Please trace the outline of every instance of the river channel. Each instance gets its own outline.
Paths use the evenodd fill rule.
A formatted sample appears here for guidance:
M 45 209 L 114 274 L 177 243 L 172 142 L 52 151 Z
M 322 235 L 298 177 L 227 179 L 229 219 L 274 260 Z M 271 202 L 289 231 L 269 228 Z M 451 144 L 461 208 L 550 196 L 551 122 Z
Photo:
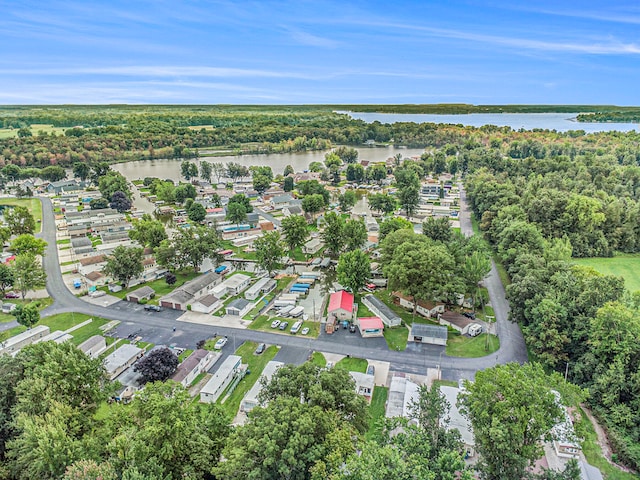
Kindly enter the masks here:
M 308 152 L 292 153 L 210 157 L 202 156 L 200 160 L 225 163 L 234 162 L 247 166 L 260 166 L 265 165 L 270 166 L 275 174 L 282 174 L 287 165 L 291 165 L 297 173 L 307 169 L 310 163 L 315 161 L 324 162 L 325 151 Z M 177 180 L 181 178 L 181 166 L 182 160 L 168 159 L 157 159 L 114 164 L 111 168 L 121 173 L 130 181 L 147 177 L 156 177 Z M 404 158 L 421 155 L 425 149 L 407 148 L 388 146 L 390 147 L 360 147 L 356 148 L 359 152 L 358 160 L 368 160 L 374 162 L 383 161 L 400 153 Z

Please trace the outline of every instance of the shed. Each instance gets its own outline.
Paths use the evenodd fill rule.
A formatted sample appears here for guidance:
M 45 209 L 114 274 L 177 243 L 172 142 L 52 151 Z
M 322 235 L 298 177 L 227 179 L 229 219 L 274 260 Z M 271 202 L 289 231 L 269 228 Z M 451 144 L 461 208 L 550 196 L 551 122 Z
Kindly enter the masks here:
M 363 338 L 378 337 L 382 337 L 383 335 L 384 325 L 382 321 L 379 317 L 365 317 L 363 318 L 357 318 L 356 323 L 358 327 Z
M 196 312 L 208 314 L 212 313 L 218 309 L 222 306 L 222 301 L 212 294 L 208 294 L 198 299 L 191 304 L 191 310 Z
M 142 287 L 137 289 L 131 292 L 126 295 L 126 300 L 130 302 L 136 303 L 140 303 L 141 300 L 149 300 L 155 296 L 155 291 L 151 287 L 147 286 Z
M 236 316 L 242 317 L 248 313 L 252 309 L 252 304 L 247 300 L 243 298 L 237 298 L 227 305 L 226 310 L 226 314 Z
M 475 322 L 474 320 L 464 316 L 459 313 L 451 311 L 446 311 L 438 315 L 439 325 L 450 326 L 454 329 L 459 332 L 463 335 L 468 333 L 470 328 Z
M 425 343 L 446 346 L 448 335 L 447 327 L 414 323 L 411 327 L 409 338 L 409 340 L 418 343 Z
M 401 317 L 397 314 L 382 301 L 373 295 L 368 295 L 362 298 L 362 302 L 374 313 L 380 318 L 387 327 L 397 326 L 401 325 Z

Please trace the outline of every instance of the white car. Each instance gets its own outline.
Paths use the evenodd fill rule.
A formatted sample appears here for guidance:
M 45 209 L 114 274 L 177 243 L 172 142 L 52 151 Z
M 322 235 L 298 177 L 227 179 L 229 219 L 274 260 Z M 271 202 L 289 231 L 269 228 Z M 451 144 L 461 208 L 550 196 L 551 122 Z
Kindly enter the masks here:
M 309 333 L 310 329 L 307 327 L 306 327 L 302 329 L 301 332 L 302 335 L 307 335 Z
M 271 324 L 271 328 L 278 328 L 281 322 L 282 321 L 275 319 Z
M 228 340 L 227 337 L 224 337 L 217 340 L 214 346 L 214 350 L 221 350 L 226 344 Z

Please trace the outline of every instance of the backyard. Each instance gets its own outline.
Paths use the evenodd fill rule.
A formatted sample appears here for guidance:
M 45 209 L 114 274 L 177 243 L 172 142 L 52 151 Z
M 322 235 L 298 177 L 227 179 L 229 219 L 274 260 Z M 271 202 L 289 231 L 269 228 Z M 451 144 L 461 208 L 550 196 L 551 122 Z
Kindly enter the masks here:
M 469 337 L 450 330 L 446 348 L 446 355 L 454 357 L 476 358 L 486 356 L 491 354 L 498 350 L 500 345 L 498 337 L 491 334 L 483 333 L 474 337 Z

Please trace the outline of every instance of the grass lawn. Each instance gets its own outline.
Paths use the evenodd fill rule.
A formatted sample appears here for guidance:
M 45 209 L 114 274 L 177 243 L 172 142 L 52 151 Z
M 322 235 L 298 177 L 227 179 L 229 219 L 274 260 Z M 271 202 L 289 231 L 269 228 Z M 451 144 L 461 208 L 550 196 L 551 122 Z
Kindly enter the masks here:
M 110 322 L 110 320 L 89 315 L 71 312 L 67 313 L 59 314 L 44 318 L 37 325 L 46 325 L 50 327 L 51 332 L 58 330 L 66 330 L 85 321 L 92 317 L 92 322 L 70 333 L 73 337 L 71 342 L 78 345 L 94 335 L 102 335 L 103 331 L 98 328 Z
M 509 275 L 497 256 L 497 254 L 493 254 L 493 259 L 495 263 L 498 274 L 502 283 L 505 288 L 512 283 L 511 282 Z
M 56 244 L 61 245 L 66 244 L 70 244 L 71 242 L 71 240 L 69 239 L 61 239 L 56 241 Z
M 187 358 L 193 353 L 193 350 L 188 349 L 178 356 L 179 361 L 182 362 Z
M 407 327 L 401 326 L 397 326 L 399 327 L 387 328 L 384 329 L 384 336 L 390 350 L 402 351 L 406 349 L 408 338 L 409 331 Z
M 247 365 L 250 372 L 241 380 L 233 392 L 227 398 L 224 394 L 221 399 L 225 402 L 220 404 L 222 409 L 232 418 L 237 414 L 242 399 L 245 395 L 259 378 L 267 363 L 274 358 L 279 348 L 274 345 L 269 347 L 260 355 L 255 355 L 254 352 L 257 346 L 256 342 L 246 342 L 236 350 L 235 354 L 242 356 L 242 363 Z
M 368 362 L 366 359 L 357 358 L 349 357 L 345 357 L 336 363 L 335 368 L 344 369 L 342 370 L 366 373 Z
M 580 414 L 582 418 L 577 422 L 576 429 L 584 435 L 584 440 L 582 446 L 582 450 L 588 463 L 600 469 L 604 476 L 608 480 L 630 480 L 639 478 L 635 475 L 624 472 L 616 468 L 605 459 L 599 446 L 597 440 L 597 436 L 592 424 L 580 408 Z
M 640 254 L 617 254 L 611 258 L 587 258 L 575 259 L 572 261 L 578 265 L 591 267 L 603 274 L 608 275 L 623 276 L 626 288 L 631 292 L 640 291 Z
M 447 386 L 459 388 L 458 382 L 446 380 L 434 380 L 432 385 L 438 388 L 442 386 Z
M 323 369 L 326 365 L 326 359 L 322 353 L 320 352 L 313 352 L 310 362 L 317 366 Z
M 31 198 L 22 199 L 12 198 L 2 198 L 0 201 L 0 205 L 21 206 L 27 207 L 32 215 L 33 215 L 36 222 L 35 232 L 41 232 L 42 216 L 42 205 L 39 199 Z
M 483 333 L 475 337 L 470 337 L 454 333 L 450 331 L 446 349 L 446 355 L 454 357 L 476 358 L 489 355 L 499 349 L 499 339 L 494 335 Z M 489 345 L 488 351 L 486 348 L 487 344 L 487 335 L 489 335 L 488 345 Z
M 375 386 L 371 403 L 369 407 L 370 418 L 369 425 L 369 429 L 365 435 L 365 439 L 370 440 L 380 433 L 385 415 L 385 405 L 388 395 L 388 387 Z
M 38 305 L 39 310 L 41 310 L 52 304 L 53 300 L 50 298 L 43 298 L 41 299 L 25 299 L 24 301 L 21 299 L 12 299 L 2 301 L 5 303 L 13 303 L 17 305 L 25 305 L 33 302 Z M 15 316 L 11 314 L 0 313 L 0 323 L 4 323 L 9 322 L 15 320 Z
M 285 335 L 295 335 L 290 333 L 290 330 L 293 325 L 298 319 L 286 318 L 282 318 L 266 315 L 261 315 L 248 326 L 249 329 L 263 331 Z M 301 329 L 306 328 L 310 329 L 309 333 L 304 337 L 318 338 L 320 331 L 320 322 L 310 321 L 304 321 L 302 325 Z M 287 329 L 283 331 L 278 328 L 272 329 L 270 324 L 276 319 L 289 322 Z

